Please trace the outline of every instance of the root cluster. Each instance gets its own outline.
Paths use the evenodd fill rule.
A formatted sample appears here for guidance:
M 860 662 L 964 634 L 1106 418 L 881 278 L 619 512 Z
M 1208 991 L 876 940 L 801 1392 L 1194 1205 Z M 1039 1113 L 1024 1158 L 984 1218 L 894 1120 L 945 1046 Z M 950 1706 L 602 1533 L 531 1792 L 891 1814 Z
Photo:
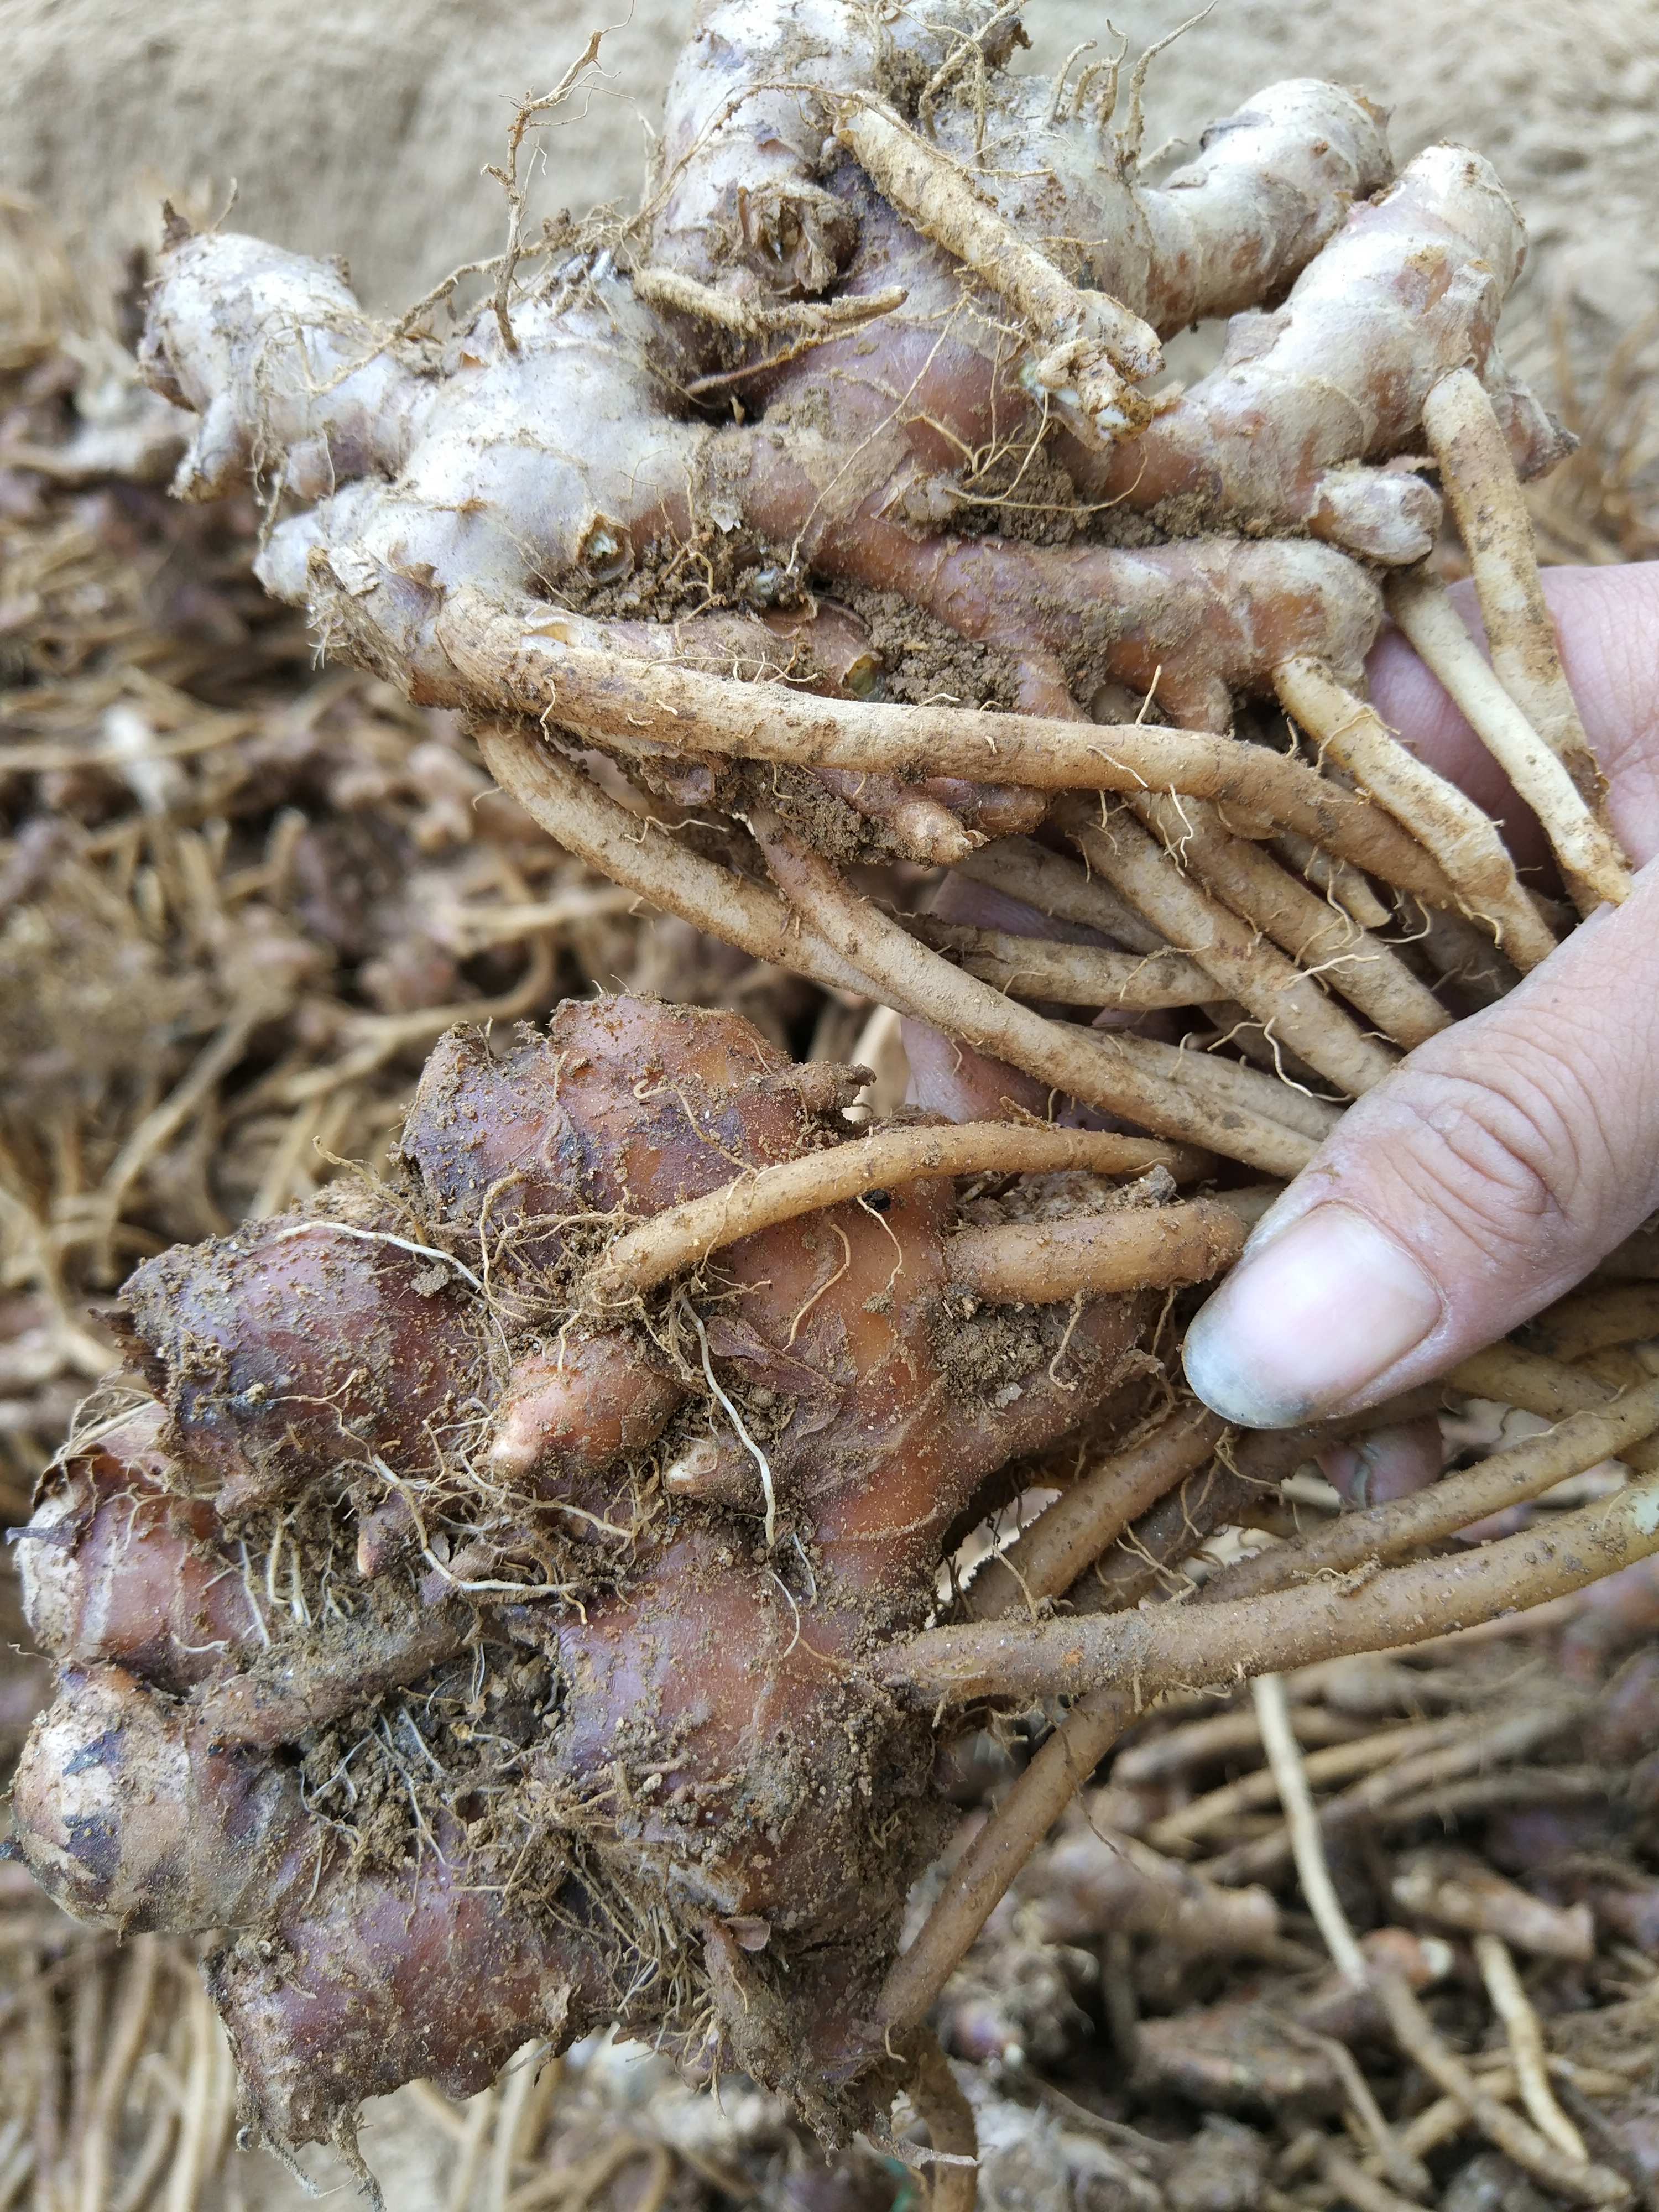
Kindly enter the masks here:
M 888 21 L 834 0 L 711 0 L 679 64 L 642 209 L 525 236 L 524 137 L 580 86 L 599 45 L 514 128 L 508 245 L 470 323 L 442 286 L 391 330 L 371 322 L 338 268 L 173 218 L 148 309 L 143 438 L 184 447 L 173 489 L 207 518 L 195 534 L 137 492 L 41 540 L 29 688 L 9 704 L 0 770 L 24 798 L 4 861 L 0 1012 L 22 1048 L 0 1078 L 8 1260 L 63 1395 L 125 1359 L 52 1461 L 21 1546 L 33 1628 L 61 1674 L 15 1784 L 16 1849 L 72 1913 L 118 1929 L 222 1937 L 207 1970 L 258 2135 L 352 2148 L 357 2106 L 416 2077 L 471 2095 L 530 2038 L 542 2057 L 617 2022 L 703 2081 L 733 2069 L 784 2096 L 825 2142 L 919 2159 L 939 2207 L 972 2201 L 975 2127 L 945 2052 L 977 2060 L 970 1946 L 1023 1944 L 1060 2020 L 1082 1985 L 1061 1954 L 1101 1938 L 1097 2009 L 1140 2084 L 1218 2106 L 1304 2096 L 1353 2125 L 1235 2149 L 1266 2189 L 1390 2212 L 1427 2194 L 1426 2157 L 1469 2128 L 1557 2195 L 1605 2205 L 1632 2193 L 1627 2165 L 1566 2114 L 1510 1951 L 1577 1911 L 1417 1853 L 1388 1875 L 1367 1951 L 1330 1883 L 1330 1838 L 1510 1803 L 1492 1764 L 1618 1722 L 1619 1687 L 1492 1714 L 1399 1657 L 1376 1663 L 1390 1729 L 1346 1731 L 1335 1669 L 1513 1610 L 1638 1586 L 1659 1539 L 1659 1390 L 1636 1355 L 1659 1314 L 1607 1285 L 1358 1425 L 1240 1439 L 1182 1395 L 1176 1354 L 1200 1291 L 1354 1099 L 1630 885 L 1545 611 L 1522 489 L 1571 447 L 1498 349 L 1521 219 L 1479 154 L 1438 146 L 1396 173 L 1370 101 L 1311 81 L 1267 88 L 1160 182 L 1141 169 L 1141 85 L 1102 60 L 1054 86 L 1014 74 L 1015 14 L 948 4 Z M 229 567 L 159 653 L 64 623 L 60 574 L 125 543 L 201 567 L 227 500 L 259 504 L 258 579 L 343 668 L 276 712 L 268 671 L 305 643 Z M 1499 825 L 1421 763 L 1364 702 L 1364 663 L 1388 606 L 1540 818 L 1567 900 L 1524 882 Z M 1357 1437 L 1486 1401 L 1558 1425 L 1521 1442 L 1492 1430 L 1438 1487 L 1304 1528 L 1281 1486 Z M 1293 1863 L 1338 1977 L 1270 2014 L 1221 1999 L 1213 2037 L 1137 2021 L 1147 1957 L 1282 1960 L 1273 1880 Z M 1429 1927 L 1470 1934 L 1511 2072 L 1476 2078 L 1414 1994 L 1445 1978 Z M 1218 2204 L 1138 2132 L 1055 2093 L 1136 2212 Z M 900 1949 L 906 1896 L 945 1837 L 954 1759 L 990 1744 L 1009 1781 Z M 873 1122 L 854 1041 L 882 1009 L 953 1073 Z M 1442 2117 L 1387 2112 L 1350 2048 L 1372 2037 L 1438 2087 Z M 1492 651 L 1488 666 L 1434 576 L 1443 499 L 1462 536 Z M 1226 356 L 1189 390 L 1156 387 L 1164 339 L 1226 317 Z M 237 620 L 247 649 L 221 699 L 203 698 L 190 623 Z M 1267 1765 L 1136 1812 L 1133 1794 L 1238 1753 Z M 1079 1826 L 1076 1792 L 1130 1733 Z

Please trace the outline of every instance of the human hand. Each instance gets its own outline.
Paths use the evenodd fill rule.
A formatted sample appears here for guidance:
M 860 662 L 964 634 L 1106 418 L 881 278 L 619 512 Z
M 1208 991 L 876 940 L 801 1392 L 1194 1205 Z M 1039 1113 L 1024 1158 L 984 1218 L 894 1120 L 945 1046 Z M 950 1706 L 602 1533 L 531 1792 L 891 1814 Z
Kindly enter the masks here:
M 1562 1295 L 1659 1205 L 1659 565 L 1545 572 L 1545 586 L 1569 678 L 1609 787 L 1611 823 L 1639 874 L 1625 905 L 1600 910 L 1504 1000 L 1417 1048 L 1392 1077 L 1361 1099 L 1258 1226 L 1240 1263 L 1188 1331 L 1185 1365 L 1194 1389 L 1218 1413 L 1245 1425 L 1273 1428 L 1364 1407 L 1436 1376 Z M 1541 834 L 1443 690 L 1398 633 L 1381 640 L 1369 663 L 1373 703 L 1422 756 L 1509 825 L 1510 844 L 1523 867 L 1543 857 Z

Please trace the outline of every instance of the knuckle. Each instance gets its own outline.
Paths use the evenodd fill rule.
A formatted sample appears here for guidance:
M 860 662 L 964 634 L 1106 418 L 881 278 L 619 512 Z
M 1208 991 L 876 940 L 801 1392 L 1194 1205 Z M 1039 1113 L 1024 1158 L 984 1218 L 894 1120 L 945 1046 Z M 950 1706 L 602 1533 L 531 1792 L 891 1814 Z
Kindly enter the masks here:
M 1411 1178 L 1419 1202 L 1431 1202 L 1473 1243 L 1494 1255 L 1565 1232 L 1581 1211 L 1582 1194 L 1611 1162 L 1613 1150 L 1592 1090 L 1567 1060 L 1540 1049 L 1534 1042 L 1524 1054 L 1500 1054 L 1485 1064 L 1480 1079 L 1445 1073 L 1412 1085 L 1401 1102 L 1413 1123 L 1402 1169 Z

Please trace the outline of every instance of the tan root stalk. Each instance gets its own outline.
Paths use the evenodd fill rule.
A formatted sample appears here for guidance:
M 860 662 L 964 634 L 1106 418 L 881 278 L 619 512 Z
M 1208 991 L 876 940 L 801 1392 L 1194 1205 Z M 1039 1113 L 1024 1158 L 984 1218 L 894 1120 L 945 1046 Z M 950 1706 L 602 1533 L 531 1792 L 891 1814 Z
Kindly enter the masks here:
M 635 268 L 630 277 L 635 293 L 654 306 L 696 317 L 745 337 L 786 331 L 814 339 L 826 338 L 888 313 L 903 304 L 908 294 L 900 285 L 834 301 L 791 301 L 774 307 L 705 284 L 681 272 L 658 265 Z
M 1357 1987 L 1375 1986 L 1401 2051 L 1466 2107 L 1483 2133 L 1518 2165 L 1577 2203 L 1596 2207 L 1621 2202 L 1630 2196 L 1629 2184 L 1610 2169 L 1564 2160 L 1559 2149 L 1478 2087 L 1474 2078 L 1440 2038 L 1402 1975 L 1390 1969 L 1376 1975 L 1365 1959 L 1332 1881 L 1318 1815 L 1278 1676 L 1270 1675 L 1255 1684 L 1255 1698 L 1270 1767 L 1284 1808 L 1297 1876 L 1310 1911 L 1340 1972 Z
M 1269 1038 L 1296 1054 L 1340 1089 L 1357 1097 L 1386 1078 L 1396 1063 L 1391 1051 L 1366 1036 L 1293 962 L 1176 866 L 1155 837 L 1120 809 L 1104 817 L 1091 830 L 1073 830 L 1091 867 L 1211 975 L 1224 994 L 1243 1006 L 1261 1022 Z
M 1474 1935 L 1473 1948 L 1493 2008 L 1504 2027 L 1522 2101 L 1538 2131 L 1567 2158 L 1581 2165 L 1589 2163 L 1583 2139 L 1555 2099 L 1549 2080 L 1547 2061 L 1538 2018 L 1521 1982 L 1511 1954 L 1501 1937 L 1490 1932 Z
M 1555 634 L 1542 589 L 1534 534 L 1509 447 L 1486 387 L 1468 368 L 1459 368 L 1437 381 L 1423 403 L 1423 427 L 1466 549 L 1497 675 L 1506 693 L 1592 806 L 1598 806 L 1606 789 L 1561 665 Z
M 1047 790 L 1170 791 L 1212 799 L 1263 817 L 1437 907 L 1457 903 L 1443 870 L 1389 813 L 1270 749 L 1200 732 L 1139 724 L 1112 726 L 936 705 L 820 697 L 778 684 L 749 684 L 669 661 L 647 661 L 562 641 L 569 617 L 527 599 L 508 608 L 474 586 L 459 586 L 448 596 L 437 626 L 446 651 L 478 696 L 508 712 L 532 715 L 625 755 L 672 757 L 688 752 L 890 775 L 914 782 L 945 775 Z
M 1214 995 L 1214 981 L 1195 961 L 1173 951 L 1140 955 L 1114 952 L 1091 946 L 1059 944 L 1000 931 L 940 924 L 921 916 L 915 925 L 916 934 L 936 949 L 955 952 L 965 971 L 1008 994 L 1064 1004 L 1139 1012 L 1200 1004 Z
M 883 972 L 878 980 L 853 967 L 770 892 L 686 850 L 610 799 L 522 726 L 498 724 L 480 728 L 478 744 L 495 778 L 563 847 L 658 906 L 764 960 L 937 1023 L 1068 1093 L 1147 1127 L 1286 1176 L 1304 1165 L 1334 1120 L 1333 1110 L 1245 1068 L 1187 1055 L 1139 1036 L 1106 1036 L 1046 1021 L 951 967 L 846 889 L 824 864 L 804 852 L 781 865 L 795 868 L 805 899 L 832 918 L 840 939 L 863 941 Z
M 1659 1284 L 1644 1283 L 1585 1291 L 1570 1296 L 1540 1315 L 1528 1325 L 1528 1334 L 1536 1350 L 1559 1362 L 1570 1363 L 1608 1346 L 1628 1345 L 1659 1334 Z
M 991 1301 L 1050 1304 L 1081 1296 L 1206 1281 L 1238 1258 L 1247 1233 L 1237 1216 L 1216 1200 L 1198 1200 L 1178 1206 L 1131 1208 L 1110 1213 L 964 1230 L 948 1238 L 945 1249 L 951 1281 L 962 1282 Z
M 1474 2124 L 1497 2148 L 1549 2189 L 1579 2203 L 1593 2206 L 1622 2203 L 1631 2197 L 1630 2184 L 1607 2166 L 1574 2161 L 1489 2093 L 1437 2032 L 1418 1998 L 1400 1975 L 1390 1973 L 1378 1978 L 1376 1986 L 1392 2033 L 1403 2054 L 1466 2110 Z
M 1406 749 L 1370 708 L 1346 691 L 1321 664 L 1305 656 L 1283 662 L 1274 673 L 1280 702 L 1328 757 L 1335 760 L 1431 853 L 1455 888 L 1462 909 L 1494 927 L 1504 951 L 1523 970 L 1536 965 L 1554 949 L 1554 939 L 1526 896 L 1497 826 L 1478 806 Z
M 1185 1474 L 1212 1455 L 1224 1425 L 1202 1407 L 1183 1407 L 1139 1443 L 1106 1460 L 1045 1510 L 1000 1555 L 987 1562 L 967 1589 L 963 1608 L 968 1618 L 981 1620 L 1063 1594 L 1103 1550 Z
M 1187 1181 L 1205 1171 L 1206 1158 L 1164 1145 L 1101 1132 L 972 1123 L 952 1126 L 888 1129 L 749 1174 L 703 1197 L 672 1206 L 617 1240 L 596 1263 L 585 1285 L 590 1298 L 602 1305 L 634 1297 L 742 1237 L 805 1213 L 921 1177 L 1085 1170 L 1106 1176 L 1137 1172 L 1161 1164 Z
M 1249 1451 L 1248 1443 L 1229 1452 L 1242 1466 L 1230 1466 L 1218 1457 L 1190 1474 L 1114 1541 L 1067 1595 L 1078 1613 L 1112 1613 L 1134 1605 L 1152 1590 L 1176 1589 L 1184 1578 L 1172 1571 L 1222 1525 L 1238 1521 L 1260 1504 L 1274 1478 L 1242 1469 Z
M 1358 925 L 1334 893 L 1324 897 L 1291 875 L 1255 841 L 1230 834 L 1223 811 L 1201 799 L 1178 801 L 1161 796 L 1136 801 L 1137 811 L 1180 864 L 1308 970 L 1371 1018 L 1390 1040 L 1408 1050 L 1450 1024 L 1451 1017 L 1390 946 Z M 1344 870 L 1354 884 L 1343 885 L 1352 900 L 1362 890 L 1385 925 L 1389 918 L 1354 871 Z
M 1505 1341 L 1492 1345 L 1460 1362 L 1445 1378 L 1451 1387 L 1465 1394 L 1511 1405 L 1552 1422 L 1564 1422 L 1567 1416 L 1605 1407 L 1619 1397 L 1619 1386 L 1598 1376 Z M 1659 1468 L 1659 1441 L 1650 1435 L 1628 1439 L 1618 1450 L 1626 1463 L 1644 1473 Z
M 1157 1620 L 1157 1614 L 1110 1614 L 1101 1628 L 1122 1639 L 1103 1686 L 1083 1694 L 962 1854 L 916 1939 L 886 1977 L 874 2028 L 874 2044 L 923 2018 L 1015 1876 L 1129 1723 L 1165 1687 L 1229 1680 L 1249 1669 L 1259 1645 L 1235 1629 L 1211 1661 L 1195 1638 L 1188 1664 L 1188 1632 L 1201 1626 L 1201 1616 L 1186 1613 L 1186 1620 Z M 1303 1621 L 1311 1632 L 1282 1658 L 1286 1666 L 1353 1650 L 1376 1650 L 1435 1635 L 1452 1606 L 1437 1606 L 1435 1615 L 1413 1631 L 1408 1621 L 1423 1590 L 1405 1590 L 1399 1573 L 1378 1579 L 1395 1584 L 1382 1620 L 1357 1624 L 1352 1636 L 1331 1608 L 1352 1608 L 1365 1595 L 1319 1585 L 1301 1596 Z M 1484 1559 L 1479 1613 L 1539 1601 L 1554 1589 L 1560 1553 L 1528 1537 L 1513 1537 L 1451 1566 L 1451 1573 Z M 1503 1743 L 1490 1731 L 1428 1753 L 1402 1780 L 1415 1786 L 1431 1759 L 1455 1772 L 1528 1750 L 1544 1729 L 1556 1728 L 1555 1714 L 1527 1714 L 1510 1728 L 1516 1743 Z M 1578 1587 L 1655 1546 L 1655 1536 L 1626 1519 L 1609 1558 L 1567 1569 Z M 1085 1617 L 1057 1624 L 1057 1641 L 1069 1651 L 1096 1629 Z M 1646 1483 L 1638 1511 L 1659 1529 L 1659 1486 Z M 1121 1604 L 1132 1604 L 1146 1583 L 1127 1561 Z M 1005 1632 L 966 1631 L 993 1651 Z M 1241 1621 L 1266 1614 L 1258 1604 L 1227 1609 Z M 1152 1516 L 1180 1501 L 1184 1486 L 1152 1510 Z M 1549 1588 L 1536 1594 L 1530 1583 L 1541 1565 Z M 1157 1660 L 1143 1638 L 1154 1627 Z M 1255 1879 L 1254 1866 L 1236 1875 L 1240 1881 Z M 934 1678 L 925 1695 L 937 1698 L 941 1686 Z M 1570 1549 L 1578 1528 L 1565 1528 Z M 1229 1489 L 1228 1510 L 1240 1504 Z M 1188 1510 L 1185 1520 L 1206 1520 Z M 1279 1850 L 1264 1865 L 1272 1872 Z
M 1097 444 L 1106 445 L 1150 420 L 1152 409 L 1129 380 L 1154 374 L 1163 360 L 1157 332 L 1104 291 L 1079 291 L 1031 240 L 988 204 L 975 181 L 947 154 L 912 131 L 889 109 L 861 95 L 842 103 L 835 130 L 886 199 L 919 231 L 963 262 L 1028 325 L 1039 352 L 1026 374 L 1037 390 L 1069 399 L 1068 418 Z
M 823 860 L 757 814 L 754 821 L 775 878 L 817 941 L 830 943 L 871 977 L 871 993 L 1066 1093 L 1161 1133 L 1221 1152 L 1271 1173 L 1293 1174 L 1311 1158 L 1317 1141 L 1277 1115 L 1331 1112 L 1246 1069 L 1224 1066 L 1127 1033 L 1093 1031 L 1045 1020 L 933 954 L 845 884 Z
M 977 2134 L 973 2112 L 934 2034 L 929 2029 L 912 2039 L 914 2069 L 908 2085 L 918 2116 L 927 2126 L 934 2154 L 927 2202 L 930 2212 L 973 2212 L 977 2195 Z
M 1353 920 L 1363 929 L 1372 932 L 1389 926 L 1391 914 L 1357 869 L 1320 852 L 1310 841 L 1287 831 L 1274 840 L 1274 848 L 1291 866 Z
M 808 975 L 834 989 L 879 997 L 868 981 L 805 929 L 774 894 L 678 846 L 659 826 L 636 817 L 603 793 L 585 775 L 520 725 L 484 725 L 477 732 L 480 750 L 495 780 L 562 846 L 651 903 L 762 959 Z
M 1141 955 L 1166 955 L 1169 950 L 1163 939 L 1133 907 L 1097 876 L 1030 839 L 1018 836 L 999 840 L 974 852 L 955 865 L 953 874 L 993 887 L 1051 917 L 1099 931 Z M 1094 809 L 1080 809 L 1080 817 L 1093 823 Z
M 1346 1514 L 1297 1541 L 1257 1553 L 1212 1578 L 1204 1593 L 1204 1602 L 1241 1601 L 1307 1581 L 1316 1576 L 1346 1572 L 1371 1559 L 1385 1559 L 1424 1544 L 1436 1542 L 1513 1504 L 1539 1497 L 1555 1484 L 1615 1455 L 1659 1428 L 1659 1382 L 1617 1398 L 1606 1410 L 1576 1413 L 1541 1436 L 1531 1437 L 1422 1490 L 1376 1506 Z
M 1620 904 L 1631 890 L 1630 869 L 1616 842 L 1581 793 L 1565 761 L 1547 744 L 1480 652 L 1440 581 L 1425 571 L 1396 579 L 1389 593 L 1389 608 L 1400 627 L 1540 821 L 1582 912 L 1589 914 L 1601 902 Z
M 1085 1692 L 1106 1681 L 1132 1681 L 1142 1700 L 1177 1685 L 1195 1686 L 1356 1653 L 1408 1644 L 1578 1589 L 1659 1550 L 1659 1479 L 1650 1478 L 1585 1508 L 1464 1554 L 1387 1570 L 1337 1592 L 1323 1583 L 1229 1604 L 1079 1618 L 1031 1626 L 994 1625 L 933 1629 L 883 1653 L 874 1663 L 896 1690 L 920 1704 L 963 1703 L 983 1697 L 1041 1698 Z
M 869 2033 L 871 2051 L 880 2051 L 884 2039 L 923 2019 L 1001 1898 L 1070 1801 L 1136 1712 L 1133 1690 L 1126 1685 L 1098 1690 L 1080 1699 L 1000 1801 L 957 1862 L 935 1905 L 910 1947 L 896 1960 L 884 1984 Z

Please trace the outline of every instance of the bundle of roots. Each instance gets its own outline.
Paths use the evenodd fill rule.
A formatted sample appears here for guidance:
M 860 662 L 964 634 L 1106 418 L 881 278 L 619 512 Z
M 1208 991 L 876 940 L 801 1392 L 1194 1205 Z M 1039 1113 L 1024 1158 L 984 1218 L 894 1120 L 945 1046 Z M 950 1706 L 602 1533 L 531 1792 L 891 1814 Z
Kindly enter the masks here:
M 440 335 L 447 284 L 390 330 L 364 315 L 339 268 L 174 221 L 143 347 L 155 389 L 198 419 L 175 489 L 201 501 L 252 478 L 270 517 L 259 573 L 336 653 L 467 719 L 496 780 L 562 847 L 653 904 L 767 963 L 928 1023 L 988 1077 L 992 1121 L 951 1127 L 923 1113 L 855 1133 L 859 1070 L 793 1066 L 740 1020 L 623 1000 L 561 1007 L 544 1036 L 451 1036 L 428 1066 L 391 1183 L 363 1182 L 136 1273 L 123 1316 L 143 1390 L 104 1407 L 64 1450 L 24 1544 L 34 1627 L 65 1673 L 16 1785 L 21 1848 L 72 1911 L 129 1926 L 234 1931 L 211 1972 L 258 2128 L 275 2144 L 349 2134 L 361 2098 L 419 2074 L 473 2088 L 522 2040 L 613 2019 L 659 2037 L 695 2075 L 730 2064 L 787 2090 L 828 2139 L 884 2129 L 902 2083 L 931 2119 L 940 2201 L 971 2185 L 971 2129 L 921 2023 L 976 1929 L 1126 1719 L 1163 1691 L 1392 1644 L 1570 1589 L 1659 1547 L 1659 1494 L 1646 1477 L 1532 1535 L 1442 1556 L 1443 1539 L 1650 1434 L 1652 1389 L 1579 1396 L 1552 1436 L 1220 1575 L 1199 1606 L 1133 1610 L 1163 1567 L 1241 1519 L 1326 1435 L 1238 1443 L 1163 1378 L 1182 1291 L 1230 1263 L 1261 1193 L 1176 1200 L 1178 1184 L 1296 1174 L 1342 1111 L 1413 1048 L 1547 957 L 1571 910 L 1529 893 L 1495 823 L 1403 747 L 1363 702 L 1363 664 L 1388 605 L 1533 808 L 1581 912 L 1629 888 L 1545 611 L 1519 487 L 1571 443 L 1502 362 L 1495 331 L 1523 252 L 1520 216 L 1478 154 L 1439 145 L 1394 173 L 1378 109 L 1328 83 L 1274 85 L 1207 133 L 1194 164 L 1152 185 L 1141 173 L 1142 65 L 1018 77 L 1013 8 L 713 0 L 681 58 L 643 210 L 526 235 L 523 139 L 580 85 L 599 46 L 514 126 L 508 244 L 477 319 Z M 896 1960 L 904 1893 L 942 1838 L 933 1735 L 975 1708 L 1077 1699 Z M 963 1594 L 940 1571 L 969 1529 L 1064 1443 L 1063 1497 Z M 1489 665 L 1426 567 L 1448 498 L 1466 540 L 1492 653 Z M 1155 383 L 1168 336 L 1227 316 L 1225 357 L 1189 390 Z M 1139 1136 L 1006 1116 L 1019 1075 Z M 903 911 L 917 865 L 951 871 L 930 916 Z M 1221 1050 L 1185 1049 L 1183 1008 Z M 1033 942 L 1044 915 L 1085 942 Z
M 14 1806 L 29 1861 L 77 1915 L 155 1929 L 246 1929 L 213 1973 L 260 2126 L 281 2142 L 327 2134 L 343 2106 L 418 2074 L 476 2088 L 532 2028 L 569 2034 L 611 2018 L 665 2033 L 687 2057 L 785 2081 L 828 2129 L 857 2110 L 833 2086 L 871 2011 L 909 1881 L 941 1840 L 929 1726 L 870 1670 L 875 1649 L 928 1613 L 952 1529 L 1010 1458 L 1040 1452 L 1132 1378 L 1147 1309 L 1137 1285 L 1202 1279 L 1237 1251 L 1239 1221 L 1214 1200 L 1169 1203 L 1178 1151 L 1108 1133 L 914 1122 L 853 1138 L 840 1114 L 864 1072 L 788 1063 L 739 1018 L 622 1000 L 568 1006 L 501 1060 L 480 1032 L 454 1034 L 433 1058 L 401 1141 L 401 1183 L 346 1185 L 308 1207 L 145 1263 L 128 1282 L 123 1322 L 154 1397 L 116 1406 L 69 1454 L 23 1545 L 30 1624 L 66 1675 L 19 1769 Z

